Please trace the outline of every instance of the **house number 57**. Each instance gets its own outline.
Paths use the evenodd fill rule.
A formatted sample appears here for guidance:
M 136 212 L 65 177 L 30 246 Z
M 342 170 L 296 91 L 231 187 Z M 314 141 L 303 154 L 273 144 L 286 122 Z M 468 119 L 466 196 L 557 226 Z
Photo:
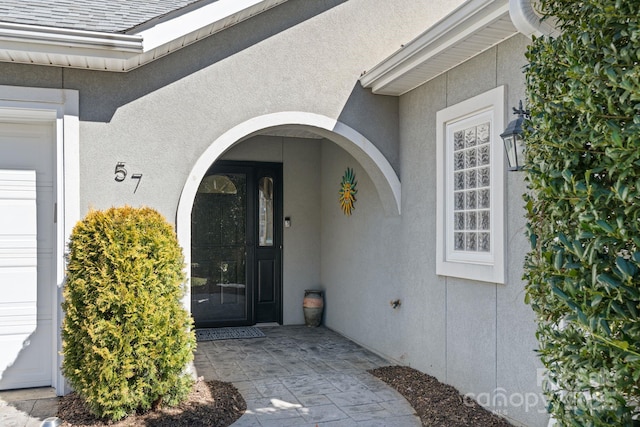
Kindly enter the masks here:
M 128 173 L 124 162 L 118 162 L 115 167 L 114 171 L 115 175 L 114 180 L 117 182 L 123 182 L 126 178 Z M 136 173 L 131 175 L 131 179 L 134 179 L 138 181 L 136 186 L 134 190 L 134 194 L 136 192 L 140 184 L 143 175 L 140 173 Z

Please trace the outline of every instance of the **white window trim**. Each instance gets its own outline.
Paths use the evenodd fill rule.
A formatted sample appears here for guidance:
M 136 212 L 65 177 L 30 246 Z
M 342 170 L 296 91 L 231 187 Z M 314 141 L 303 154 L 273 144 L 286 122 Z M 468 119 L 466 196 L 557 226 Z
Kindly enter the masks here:
M 505 280 L 505 194 L 504 187 L 505 183 L 504 152 L 499 134 L 504 130 L 505 98 L 505 87 L 501 86 L 439 111 L 436 116 L 437 168 L 437 205 L 436 274 L 478 281 L 504 284 Z M 491 123 L 491 217 L 490 225 L 491 239 L 491 250 L 490 254 L 455 252 L 452 247 L 453 226 L 451 216 L 453 200 L 451 162 L 450 156 L 451 150 L 447 149 L 448 135 L 455 126 L 473 122 L 480 118 L 485 121 L 489 119 Z

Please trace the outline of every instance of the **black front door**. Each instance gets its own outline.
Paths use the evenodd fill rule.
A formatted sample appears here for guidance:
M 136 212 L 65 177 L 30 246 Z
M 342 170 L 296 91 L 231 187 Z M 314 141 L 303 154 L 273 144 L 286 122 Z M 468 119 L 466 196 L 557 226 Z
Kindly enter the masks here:
M 207 173 L 200 185 L 194 203 L 192 215 L 191 307 L 196 327 L 210 327 L 240 325 L 251 325 L 257 323 L 282 321 L 281 307 L 282 201 L 282 164 L 265 163 L 217 162 Z

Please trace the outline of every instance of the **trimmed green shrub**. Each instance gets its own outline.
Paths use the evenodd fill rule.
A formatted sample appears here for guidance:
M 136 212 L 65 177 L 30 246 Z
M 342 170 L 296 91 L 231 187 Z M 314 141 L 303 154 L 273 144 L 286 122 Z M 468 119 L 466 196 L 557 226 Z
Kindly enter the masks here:
M 527 53 L 528 65 L 526 71 L 531 127 L 527 132 L 527 179 L 530 192 L 526 197 L 531 247 L 525 266 L 527 300 L 537 315 L 539 353 L 549 377 L 545 392 L 551 413 L 560 425 L 583 426 L 621 426 L 638 425 L 640 390 L 640 40 L 640 2 L 636 0 L 541 0 L 539 6 L 545 16 L 557 18 L 561 33 L 556 38 L 535 38 Z
M 117 420 L 137 410 L 147 410 L 161 404 L 174 405 L 184 400 L 192 385 L 192 380 L 186 371 L 187 364 L 192 360 L 195 343 L 191 317 L 181 304 L 184 289 L 183 256 L 172 228 L 160 214 L 149 208 L 124 207 L 91 212 L 74 227 L 70 241 L 63 307 L 65 314 L 62 331 L 64 356 L 62 370 L 71 385 L 97 416 Z

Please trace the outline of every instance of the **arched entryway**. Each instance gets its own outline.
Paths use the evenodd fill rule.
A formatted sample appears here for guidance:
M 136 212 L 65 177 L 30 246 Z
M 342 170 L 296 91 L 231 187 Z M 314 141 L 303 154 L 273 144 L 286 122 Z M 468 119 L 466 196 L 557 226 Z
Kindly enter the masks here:
M 194 261 L 192 250 L 192 237 L 195 230 L 192 230 L 192 212 L 198 212 L 194 208 L 194 202 L 198 200 L 198 190 L 201 186 L 205 177 L 209 180 L 220 180 L 221 186 L 226 178 L 233 180 L 234 176 L 212 170 L 221 164 L 219 160 L 226 157 L 240 147 L 245 148 L 245 143 L 269 135 L 309 134 L 326 142 L 330 141 L 340 147 L 355 160 L 371 179 L 372 187 L 377 194 L 386 215 L 398 215 L 400 210 L 400 183 L 396 174 L 386 159 L 374 145 L 356 130 L 338 121 L 317 114 L 294 112 L 282 112 L 258 117 L 239 124 L 216 139 L 205 151 L 195 164 L 184 186 L 178 206 L 177 219 L 177 234 L 185 254 L 185 260 L 190 267 L 187 273 L 191 274 Z M 184 302 L 186 307 L 191 310 L 191 295 L 187 294 Z M 291 167 L 293 159 L 287 158 L 287 164 Z M 275 218 L 276 222 L 281 224 L 282 218 Z M 234 196 L 226 195 L 230 201 Z M 292 305 L 285 302 L 285 308 Z M 234 284 L 236 280 L 228 282 Z

